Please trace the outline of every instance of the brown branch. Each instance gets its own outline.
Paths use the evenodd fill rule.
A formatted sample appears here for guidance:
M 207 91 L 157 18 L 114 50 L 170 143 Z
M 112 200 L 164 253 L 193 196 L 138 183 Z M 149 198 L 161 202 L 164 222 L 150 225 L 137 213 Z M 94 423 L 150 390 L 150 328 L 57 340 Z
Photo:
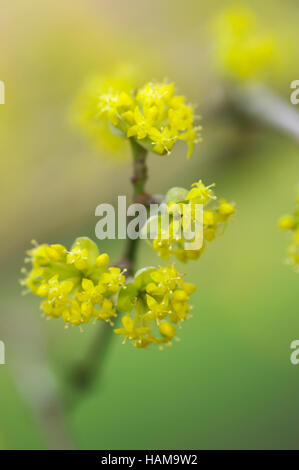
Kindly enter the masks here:
M 84 362 L 73 370 L 69 378 L 69 384 L 72 391 L 70 400 L 66 401 L 66 406 L 72 408 L 77 402 L 83 394 L 87 392 L 102 375 L 105 362 L 113 334 L 113 328 L 107 323 L 100 324 L 100 326 L 93 340 Z M 134 193 L 133 197 L 134 201 L 147 205 L 152 198 L 144 190 L 147 177 L 147 170 L 146 161 L 147 151 L 144 149 L 132 139 L 130 139 L 133 157 L 133 174 L 131 179 L 134 189 Z M 131 278 L 134 274 L 136 263 L 137 250 L 139 238 L 127 240 L 123 256 L 116 265 L 125 271 L 127 279 Z
M 252 118 L 268 124 L 288 135 L 293 138 L 298 142 L 299 140 L 299 113 L 293 104 L 288 103 L 277 95 L 262 85 L 256 85 L 235 89 L 228 93 L 228 99 L 236 110 Z

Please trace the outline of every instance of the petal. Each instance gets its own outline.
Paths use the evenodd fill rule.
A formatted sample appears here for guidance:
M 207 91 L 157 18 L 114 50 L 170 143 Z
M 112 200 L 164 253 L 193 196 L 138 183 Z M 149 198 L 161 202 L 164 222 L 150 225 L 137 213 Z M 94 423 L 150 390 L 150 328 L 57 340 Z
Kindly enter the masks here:
M 84 278 L 82 281 L 82 287 L 84 291 L 89 292 L 94 288 L 94 285 L 92 281 L 88 279 Z

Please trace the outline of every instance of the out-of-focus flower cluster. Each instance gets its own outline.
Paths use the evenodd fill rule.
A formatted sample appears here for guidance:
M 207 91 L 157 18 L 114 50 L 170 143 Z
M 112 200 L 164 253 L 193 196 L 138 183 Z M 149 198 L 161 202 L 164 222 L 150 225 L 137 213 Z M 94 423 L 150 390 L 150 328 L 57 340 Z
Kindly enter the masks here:
M 71 119 L 79 130 L 87 137 L 99 147 L 104 147 L 106 151 L 109 151 L 111 156 L 124 156 L 124 141 L 117 136 L 111 130 L 108 119 L 104 119 L 98 108 L 99 102 L 99 97 L 111 93 L 115 93 L 119 90 L 123 90 L 124 92 L 128 93 L 137 86 L 137 74 L 132 68 L 123 68 L 116 73 L 105 76 L 94 76 L 89 78 L 78 95 L 71 110 Z
M 288 249 L 288 262 L 293 265 L 297 265 L 299 268 L 299 194 L 297 197 L 297 207 L 295 210 L 293 215 L 285 215 L 279 219 L 279 226 L 282 230 L 291 232 L 291 240 Z
M 170 83 L 150 82 L 139 88 L 133 87 L 129 80 L 123 82 L 112 80 L 111 81 L 102 79 L 102 83 L 94 81 L 90 83 L 87 90 L 81 95 L 81 101 L 84 100 L 84 93 L 86 93 L 86 107 L 82 106 L 83 111 L 81 121 L 82 125 L 95 133 L 99 130 L 99 137 L 103 140 L 102 130 L 110 129 L 114 135 L 127 138 L 133 138 L 146 149 L 160 155 L 169 154 L 177 140 L 182 140 L 188 142 L 188 158 L 192 154 L 195 143 L 201 140 L 200 135 L 201 126 L 195 126 L 194 108 L 186 100 L 184 96 L 174 94 L 174 84 Z
M 29 250 L 26 261 L 32 263 L 32 269 L 27 273 L 25 269 L 26 277 L 20 282 L 32 292 L 42 298 L 41 309 L 46 317 L 62 318 L 66 324 L 79 325 L 95 320 L 101 320 L 112 323 L 112 319 L 116 314 L 115 304 L 116 296 L 125 281 L 125 277 L 118 267 L 109 267 L 109 256 L 105 253 L 100 254 L 96 245 L 87 238 L 78 238 L 69 252 L 63 245 L 36 244 L 33 249 Z
M 213 191 L 213 185 L 205 186 L 203 182 L 200 180 L 193 184 L 190 190 L 183 188 L 176 187 L 169 190 L 165 197 L 166 209 L 164 214 L 155 216 L 149 219 L 143 230 L 149 231 L 153 229 L 154 224 L 157 235 L 151 243 L 152 248 L 157 252 L 164 261 L 168 261 L 169 257 L 172 255 L 176 256 L 180 261 L 185 262 L 198 259 L 204 250 L 207 242 L 214 240 L 218 234 L 223 233 L 227 225 L 229 219 L 235 212 L 234 206 L 222 198 L 218 200 Z M 193 241 L 199 240 L 199 246 L 194 249 L 190 249 L 190 235 L 194 234 Z M 201 204 L 202 211 L 198 210 Z
M 251 10 L 244 7 L 237 6 L 224 11 L 214 22 L 214 30 L 216 49 L 216 59 L 223 73 L 235 79 L 240 80 L 255 79 L 273 64 L 277 61 L 277 45 L 274 37 L 266 32 L 261 31 L 254 14 Z
M 170 345 L 172 339 L 176 336 L 178 326 L 190 316 L 189 312 L 191 308 L 188 304 L 189 296 L 194 292 L 195 288 L 193 284 L 185 282 L 174 266 L 170 265 L 168 266 L 159 268 L 151 267 L 145 268 L 137 272 L 133 281 L 128 283 L 121 289 L 118 299 L 118 310 L 126 314 L 121 319 L 122 327 L 114 330 L 116 334 L 123 336 L 124 341 L 129 340 L 136 347 L 144 348 L 152 344 L 160 345 L 161 348 L 163 344 Z

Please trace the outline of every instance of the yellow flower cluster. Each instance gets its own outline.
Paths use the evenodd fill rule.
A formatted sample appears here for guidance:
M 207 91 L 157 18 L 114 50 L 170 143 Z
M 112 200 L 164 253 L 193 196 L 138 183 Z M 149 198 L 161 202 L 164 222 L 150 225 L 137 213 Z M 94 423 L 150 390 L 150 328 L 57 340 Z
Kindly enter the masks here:
M 216 39 L 216 44 L 217 60 L 221 70 L 229 76 L 238 80 L 255 79 L 277 60 L 277 47 L 274 39 L 270 34 L 260 32 L 254 13 L 245 7 L 237 6 L 226 11 L 219 16 L 215 23 L 214 32 Z
M 25 286 L 33 293 L 42 298 L 41 307 L 43 314 L 49 318 L 61 318 L 66 324 L 79 325 L 97 320 L 109 322 L 113 326 L 112 318 L 117 316 L 117 311 L 125 314 L 122 318 L 122 328 L 113 330 L 132 342 L 134 346 L 146 348 L 151 342 L 158 345 L 166 344 L 170 346 L 172 338 L 177 334 L 177 326 L 189 317 L 189 312 L 191 308 L 188 304 L 189 296 L 195 291 L 195 285 L 185 282 L 174 266 L 168 266 L 164 268 L 144 268 L 137 272 L 132 282 L 125 283 L 125 276 L 119 267 L 109 267 L 109 256 L 105 253 L 100 254 L 96 245 L 87 238 L 78 238 L 69 252 L 63 245 L 35 244 L 34 248 L 28 251 L 28 258 L 24 261 L 32 263 L 32 268 L 21 282 Z
M 121 289 L 118 300 L 118 310 L 126 314 L 121 319 L 122 327 L 114 330 L 116 334 L 123 336 L 124 342 L 128 340 L 136 347 L 145 348 L 151 344 L 160 345 L 161 348 L 163 344 L 170 345 L 177 332 L 177 327 L 182 322 L 188 318 L 191 307 L 188 304 L 189 296 L 195 291 L 195 285 L 185 282 L 174 266 L 169 265 L 165 267 L 157 268 L 152 267 L 143 269 L 136 273 L 134 280 Z
M 294 213 L 294 215 L 284 215 L 279 221 L 279 226 L 282 230 L 291 232 L 292 236 L 290 244 L 288 248 L 288 260 L 290 264 L 294 264 L 299 265 L 299 195 L 297 198 L 297 208 Z
M 185 262 L 189 260 L 197 260 L 204 250 L 207 242 L 214 240 L 217 234 L 223 233 L 229 219 L 235 212 L 235 207 L 224 199 L 218 200 L 213 191 L 213 185 L 205 186 L 203 182 L 200 180 L 194 183 L 189 191 L 184 188 L 173 188 L 168 191 L 165 198 L 165 202 L 167 205 L 167 224 L 163 226 L 163 216 L 158 216 L 158 234 L 151 244 L 152 248 L 156 251 L 163 260 L 168 261 L 170 255 L 176 256 L 180 261 Z M 200 231 L 202 236 L 199 248 L 193 249 L 187 249 L 187 243 L 191 242 L 185 237 L 190 231 L 195 234 L 194 237 L 198 237 Z M 149 219 L 146 229 L 149 230 L 154 221 Z M 203 213 L 197 210 L 198 205 L 203 205 Z
M 96 245 L 87 238 L 78 238 L 69 252 L 63 245 L 50 245 L 46 244 L 38 245 L 28 251 L 28 257 L 25 261 L 32 263 L 32 269 L 21 282 L 31 291 L 44 299 L 41 303 L 41 309 L 46 317 L 62 318 L 66 324 L 79 325 L 95 320 L 102 320 L 112 323 L 111 319 L 116 315 L 115 302 L 117 294 L 125 281 L 125 277 L 118 267 L 109 267 L 109 257 L 107 253 L 100 254 Z
M 160 155 L 169 154 L 177 140 L 182 140 L 188 142 L 188 157 L 190 157 L 193 151 L 195 143 L 201 140 L 199 133 L 202 127 L 194 125 L 194 110 L 192 106 L 187 104 L 184 96 L 174 94 L 174 84 L 149 82 L 142 87 L 136 90 L 118 89 L 112 88 L 106 93 L 101 94 L 98 98 L 97 113 L 109 122 L 111 130 L 117 135 L 129 138 L 134 138 L 140 144 L 148 150 Z

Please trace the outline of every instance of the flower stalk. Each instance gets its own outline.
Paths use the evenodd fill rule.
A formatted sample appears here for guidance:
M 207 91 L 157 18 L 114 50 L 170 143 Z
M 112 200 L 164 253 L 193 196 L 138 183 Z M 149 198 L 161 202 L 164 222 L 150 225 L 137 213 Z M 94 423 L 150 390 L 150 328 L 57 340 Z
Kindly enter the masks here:
M 83 363 L 74 368 L 69 377 L 69 383 L 72 390 L 75 394 L 68 400 L 66 404 L 69 409 L 74 407 L 81 395 L 89 390 L 92 386 L 102 375 L 107 353 L 113 336 L 113 330 L 109 324 L 103 322 L 99 327 L 91 344 Z M 147 179 L 147 170 L 146 161 L 147 151 L 133 139 L 130 139 L 133 161 L 133 172 L 131 180 L 134 190 L 132 199 L 136 202 L 147 204 L 151 197 L 145 191 L 145 186 Z M 128 238 L 125 247 L 123 255 L 120 261 L 116 265 L 124 271 L 127 280 L 133 276 L 136 266 L 136 262 L 137 250 L 139 238 L 133 239 Z
M 133 174 L 131 178 L 132 183 L 134 188 L 134 202 L 147 202 L 145 200 L 149 197 L 145 192 L 145 186 L 148 176 L 146 163 L 147 151 L 133 139 L 131 137 L 130 142 L 133 159 Z

